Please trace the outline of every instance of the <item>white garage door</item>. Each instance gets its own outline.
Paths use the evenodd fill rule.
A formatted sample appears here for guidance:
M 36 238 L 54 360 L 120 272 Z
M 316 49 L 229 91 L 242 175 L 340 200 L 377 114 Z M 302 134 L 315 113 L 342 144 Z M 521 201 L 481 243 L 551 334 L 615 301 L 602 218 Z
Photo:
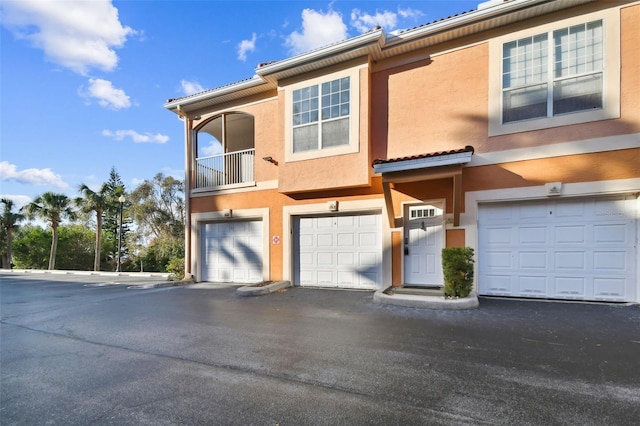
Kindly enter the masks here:
M 561 299 L 571 299 L 601 301 L 635 301 L 637 296 L 636 270 L 637 266 L 635 199 L 548 200 L 535 202 L 504 203 L 481 205 L 479 211 L 478 289 L 480 294 Z
M 297 217 L 294 222 L 294 283 L 305 286 L 338 287 L 360 289 L 377 289 L 382 287 L 382 278 L 381 265 L 382 261 L 381 218 L 380 214 L 369 214 L 365 215 L 346 215 L 319 217 Z
M 201 234 L 202 266 L 201 281 L 241 283 L 251 283 L 263 281 L 263 234 L 261 221 L 231 221 L 229 222 L 217 222 L 203 224 Z

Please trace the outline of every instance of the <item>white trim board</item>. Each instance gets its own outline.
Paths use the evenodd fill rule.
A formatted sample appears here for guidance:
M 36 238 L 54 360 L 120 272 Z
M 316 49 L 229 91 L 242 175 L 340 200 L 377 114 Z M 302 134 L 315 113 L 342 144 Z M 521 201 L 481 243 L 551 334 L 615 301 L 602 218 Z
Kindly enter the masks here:
M 483 153 L 475 153 L 472 157 L 471 161 L 464 166 L 466 167 L 474 167 L 505 163 L 513 162 L 557 157 L 564 156 L 604 152 L 627 149 L 640 148 L 640 133 L 631 134 L 590 139 L 539 146 Z

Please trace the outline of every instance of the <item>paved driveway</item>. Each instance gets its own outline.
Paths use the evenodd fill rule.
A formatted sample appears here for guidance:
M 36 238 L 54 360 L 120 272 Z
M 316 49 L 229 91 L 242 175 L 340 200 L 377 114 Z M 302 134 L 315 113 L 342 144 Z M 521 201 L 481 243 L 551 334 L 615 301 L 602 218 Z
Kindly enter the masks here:
M 379 424 L 490 424 L 527 425 L 556 424 L 631 425 L 640 418 L 640 307 L 481 299 L 479 309 L 468 311 L 430 311 L 373 304 L 371 293 L 293 288 L 264 297 L 237 298 L 233 286 L 199 284 L 190 286 L 133 290 L 121 285 L 86 286 L 90 280 L 48 281 L 41 277 L 0 274 L 1 321 L 0 328 L 0 423 L 4 425 L 43 424 L 154 424 L 310 425 Z

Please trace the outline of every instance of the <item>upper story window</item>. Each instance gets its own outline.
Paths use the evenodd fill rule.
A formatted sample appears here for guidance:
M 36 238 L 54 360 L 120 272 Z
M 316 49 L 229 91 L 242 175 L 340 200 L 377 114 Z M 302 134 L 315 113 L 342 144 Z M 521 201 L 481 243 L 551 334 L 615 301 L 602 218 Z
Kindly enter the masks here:
M 490 43 L 490 107 L 489 130 L 490 135 L 506 134 L 615 118 L 620 117 L 620 41 L 615 29 L 619 27 L 619 9 L 612 8 L 607 10 L 544 25 L 494 39 Z
M 350 77 L 345 77 L 335 80 L 294 90 L 292 94 L 292 145 L 294 153 L 306 151 L 319 150 L 349 144 L 350 90 Z
M 599 109 L 603 108 L 603 28 L 602 19 L 524 38 L 503 44 L 503 98 L 502 117 L 503 123 L 553 116 L 587 110 Z
M 363 64 L 352 68 L 327 74 L 283 87 L 285 102 L 285 161 L 298 161 L 359 152 L 360 76 L 360 69 L 369 65 Z

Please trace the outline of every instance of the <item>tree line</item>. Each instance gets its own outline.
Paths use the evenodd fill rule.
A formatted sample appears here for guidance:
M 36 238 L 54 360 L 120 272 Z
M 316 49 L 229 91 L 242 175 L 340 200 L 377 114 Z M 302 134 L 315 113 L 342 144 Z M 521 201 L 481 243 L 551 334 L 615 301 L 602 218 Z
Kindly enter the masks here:
M 78 186 L 78 197 L 73 198 L 61 193 L 45 192 L 16 212 L 14 201 L 6 198 L 1 199 L 2 208 L 0 219 L 0 260 L 2 268 L 113 271 L 171 272 L 180 280 L 184 275 L 184 186 L 182 181 L 159 173 L 152 179 L 144 181 L 129 193 L 116 170 L 112 168 L 108 179 L 96 191 L 84 183 Z M 37 224 L 36 220 L 46 223 L 46 229 Z

